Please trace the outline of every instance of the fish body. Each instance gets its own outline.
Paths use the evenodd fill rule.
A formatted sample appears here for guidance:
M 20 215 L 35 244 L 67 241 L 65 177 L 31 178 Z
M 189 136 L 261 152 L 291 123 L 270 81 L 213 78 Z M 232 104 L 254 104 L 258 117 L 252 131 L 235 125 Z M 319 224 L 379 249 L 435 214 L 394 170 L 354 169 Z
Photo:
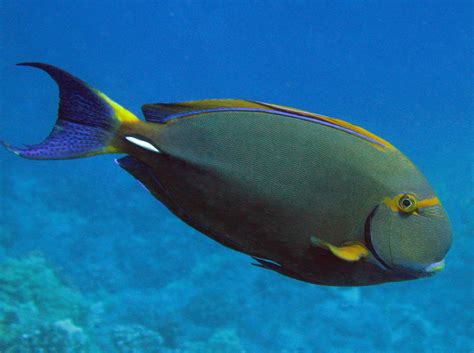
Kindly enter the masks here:
M 52 134 L 41 144 L 20 149 L 9 146 L 12 151 L 26 158 L 41 159 L 62 159 L 82 157 L 102 153 L 123 153 L 128 155 L 117 160 L 118 164 L 136 178 L 159 200 L 186 223 L 225 246 L 252 256 L 257 265 L 297 279 L 317 284 L 346 286 L 365 285 L 418 278 L 430 275 L 440 269 L 451 243 L 451 232 L 448 217 L 425 177 L 408 158 L 388 142 L 361 128 L 340 120 L 291 108 L 253 101 L 230 99 L 197 101 L 171 104 L 146 104 L 142 109 L 147 121 L 143 122 L 103 94 L 74 77 L 50 65 L 33 63 L 28 65 L 43 69 L 53 77 L 59 85 L 61 102 L 58 120 Z

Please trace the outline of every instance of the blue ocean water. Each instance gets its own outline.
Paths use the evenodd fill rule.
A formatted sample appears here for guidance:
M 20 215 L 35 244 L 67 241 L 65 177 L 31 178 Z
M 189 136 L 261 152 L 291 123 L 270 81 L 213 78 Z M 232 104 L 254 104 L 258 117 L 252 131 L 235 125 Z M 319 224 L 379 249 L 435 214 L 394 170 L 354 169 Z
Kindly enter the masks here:
M 472 352 L 474 348 L 473 224 L 473 169 L 474 6 L 472 1 L 336 1 L 71 1 L 5 0 L 0 3 L 0 110 L 0 138 L 13 143 L 37 143 L 48 135 L 57 117 L 57 89 L 53 81 L 39 71 L 13 65 L 25 61 L 40 61 L 60 66 L 91 84 L 138 115 L 142 104 L 212 98 L 239 97 L 291 106 L 347 120 L 386 138 L 408 155 L 428 177 L 447 210 L 453 225 L 454 239 L 445 270 L 432 278 L 360 288 L 323 287 L 300 282 L 252 266 L 250 257 L 224 248 L 181 222 L 112 162 L 116 156 L 106 155 L 84 159 L 40 162 L 21 159 L 0 149 L 1 176 L 0 255 L 0 353 L 35 352 L 303 353 L 336 352 Z

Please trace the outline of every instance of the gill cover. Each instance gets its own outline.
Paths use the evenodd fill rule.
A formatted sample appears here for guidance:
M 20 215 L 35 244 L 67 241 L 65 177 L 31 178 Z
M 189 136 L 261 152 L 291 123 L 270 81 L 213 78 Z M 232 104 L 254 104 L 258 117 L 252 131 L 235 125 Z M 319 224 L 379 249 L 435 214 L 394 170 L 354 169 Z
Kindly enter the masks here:
M 374 257 L 384 267 L 391 269 L 406 270 L 412 272 L 423 272 L 432 264 L 442 261 L 451 246 L 451 227 L 447 216 L 441 205 L 431 206 L 430 210 L 422 209 L 409 213 L 392 209 L 389 205 L 382 203 L 375 209 L 366 226 L 366 238 L 370 241 Z

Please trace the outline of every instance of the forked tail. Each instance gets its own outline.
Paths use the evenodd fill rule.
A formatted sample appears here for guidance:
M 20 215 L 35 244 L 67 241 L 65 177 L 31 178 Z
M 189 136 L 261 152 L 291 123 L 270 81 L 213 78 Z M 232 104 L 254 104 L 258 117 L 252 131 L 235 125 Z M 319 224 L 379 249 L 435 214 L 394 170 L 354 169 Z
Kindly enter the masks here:
M 100 154 L 121 152 L 116 137 L 117 132 L 122 122 L 132 122 L 140 120 L 130 112 L 113 101 L 104 94 L 90 86 L 81 80 L 62 70 L 51 65 L 40 63 L 23 63 L 17 65 L 34 67 L 45 71 L 55 80 L 59 87 L 60 97 L 58 116 L 56 123 L 51 133 L 42 143 L 35 145 L 28 145 L 24 147 L 16 147 L 3 143 L 11 151 L 24 158 L 45 160 L 54 159 L 72 159 Z

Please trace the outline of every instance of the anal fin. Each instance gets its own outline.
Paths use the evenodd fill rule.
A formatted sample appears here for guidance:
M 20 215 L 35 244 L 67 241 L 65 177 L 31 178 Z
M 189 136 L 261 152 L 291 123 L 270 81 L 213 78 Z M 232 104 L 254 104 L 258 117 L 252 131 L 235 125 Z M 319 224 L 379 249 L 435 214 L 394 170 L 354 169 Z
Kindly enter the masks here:
M 154 177 L 151 169 L 146 163 L 135 157 L 131 156 L 126 156 L 115 160 L 120 167 L 124 169 L 141 183 L 144 187 L 146 189 L 159 198 L 157 194 L 160 189 Z
M 252 265 L 269 270 L 271 270 L 286 276 L 292 278 L 298 279 L 303 281 L 307 281 L 304 276 L 303 276 L 297 272 L 292 270 L 287 266 L 278 263 L 270 260 L 263 259 L 258 257 L 252 256 L 252 259 L 256 261 L 256 263 L 252 263 Z

